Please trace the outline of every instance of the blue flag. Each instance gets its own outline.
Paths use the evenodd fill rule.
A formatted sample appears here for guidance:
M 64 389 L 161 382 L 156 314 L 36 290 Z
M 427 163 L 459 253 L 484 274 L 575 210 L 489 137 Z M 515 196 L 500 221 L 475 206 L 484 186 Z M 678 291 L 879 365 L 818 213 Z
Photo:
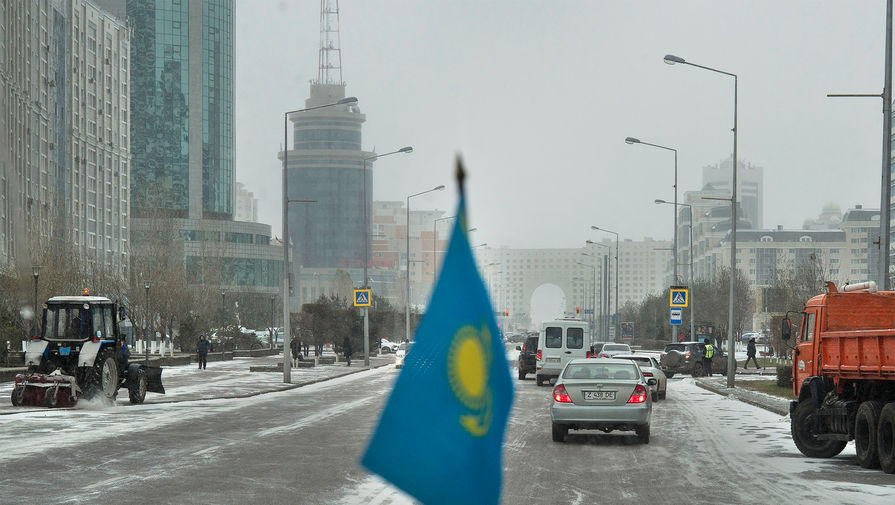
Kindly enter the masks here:
M 465 204 L 462 192 L 457 216 L 439 279 L 426 312 L 415 334 L 415 341 L 405 359 L 404 367 L 387 402 L 361 464 L 426 504 L 498 504 L 500 497 L 502 474 L 502 446 L 506 424 L 513 398 L 513 388 L 504 348 L 486 289 L 478 273 L 466 233 Z

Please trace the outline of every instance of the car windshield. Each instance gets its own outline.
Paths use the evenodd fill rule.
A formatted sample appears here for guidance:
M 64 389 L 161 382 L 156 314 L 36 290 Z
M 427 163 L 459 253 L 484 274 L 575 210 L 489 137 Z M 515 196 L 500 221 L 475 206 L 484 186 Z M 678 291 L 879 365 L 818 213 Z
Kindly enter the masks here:
M 592 363 L 572 363 L 567 366 L 562 375 L 563 379 L 612 379 L 625 380 L 636 379 L 639 375 L 636 368 L 633 364 L 619 363 L 599 363 L 600 360 L 592 360 Z
M 672 351 L 670 350 L 679 351 L 685 351 L 686 348 L 684 344 L 667 344 L 665 348 L 665 352 Z
M 634 361 L 640 365 L 651 366 L 652 363 L 650 357 L 630 356 L 615 356 L 624 359 L 628 359 Z
M 625 344 L 607 344 L 603 347 L 602 351 L 630 351 L 630 347 Z

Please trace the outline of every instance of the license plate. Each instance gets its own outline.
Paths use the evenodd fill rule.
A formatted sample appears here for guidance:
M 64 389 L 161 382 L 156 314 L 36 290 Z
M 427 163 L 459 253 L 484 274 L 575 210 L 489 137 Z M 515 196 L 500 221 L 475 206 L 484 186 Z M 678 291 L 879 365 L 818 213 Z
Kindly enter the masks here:
M 560 358 L 552 357 L 548 357 L 546 360 L 547 363 L 560 363 L 561 359 Z
M 60 347 L 58 348 L 59 352 L 59 356 L 66 356 L 70 355 L 71 349 L 70 347 Z
M 616 391 L 584 391 L 584 400 L 616 400 Z

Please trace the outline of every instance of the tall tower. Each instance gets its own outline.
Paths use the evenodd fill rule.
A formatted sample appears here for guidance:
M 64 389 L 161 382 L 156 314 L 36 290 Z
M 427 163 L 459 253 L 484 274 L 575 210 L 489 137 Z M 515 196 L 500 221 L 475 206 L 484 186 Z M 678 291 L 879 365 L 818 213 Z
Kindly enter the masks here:
M 371 216 L 372 194 L 372 175 L 364 176 L 364 158 L 373 155 L 361 149 L 362 125 L 366 118 L 356 105 L 341 105 L 293 114 L 288 118 L 293 124 L 293 147 L 289 150 L 287 171 L 289 199 L 311 199 L 317 203 L 296 203 L 289 207 L 289 235 L 293 245 L 294 270 L 301 266 L 316 268 L 362 268 L 364 259 L 365 234 L 369 228 L 364 222 L 364 216 Z M 345 97 L 345 86 L 341 72 L 341 52 L 339 44 L 339 12 L 337 0 L 321 0 L 320 21 L 320 41 L 317 79 L 310 83 L 310 96 L 305 101 L 306 108 L 334 103 Z M 372 163 L 367 161 L 366 168 L 370 169 Z

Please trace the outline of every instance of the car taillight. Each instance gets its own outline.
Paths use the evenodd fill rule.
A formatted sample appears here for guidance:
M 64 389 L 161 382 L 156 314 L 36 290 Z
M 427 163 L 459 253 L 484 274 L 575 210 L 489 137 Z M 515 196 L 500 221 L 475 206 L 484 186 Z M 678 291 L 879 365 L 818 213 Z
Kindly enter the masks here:
M 642 372 L 645 377 L 653 377 L 653 373 L 651 372 Z
M 522 347 L 522 351 L 527 351 L 527 346 L 523 345 Z
M 591 353 L 590 351 L 586 351 L 586 357 L 585 355 L 586 359 L 592 358 L 591 357 Z
M 563 385 L 557 385 L 554 389 L 553 393 L 553 397 L 556 402 L 565 403 L 571 403 L 572 401 L 569 395 L 565 389 Z
M 607 354 L 603 353 L 598 357 L 605 358 L 610 358 L 611 356 Z
M 643 403 L 646 401 L 647 393 L 646 389 L 643 385 L 637 384 L 633 392 L 627 402 L 628 403 Z
M 687 360 L 688 359 L 691 357 L 691 353 L 689 352 L 688 352 L 684 354 L 684 356 Z
M 540 349 L 538 349 L 536 358 L 537 360 L 541 360 L 542 358 L 542 350 Z

